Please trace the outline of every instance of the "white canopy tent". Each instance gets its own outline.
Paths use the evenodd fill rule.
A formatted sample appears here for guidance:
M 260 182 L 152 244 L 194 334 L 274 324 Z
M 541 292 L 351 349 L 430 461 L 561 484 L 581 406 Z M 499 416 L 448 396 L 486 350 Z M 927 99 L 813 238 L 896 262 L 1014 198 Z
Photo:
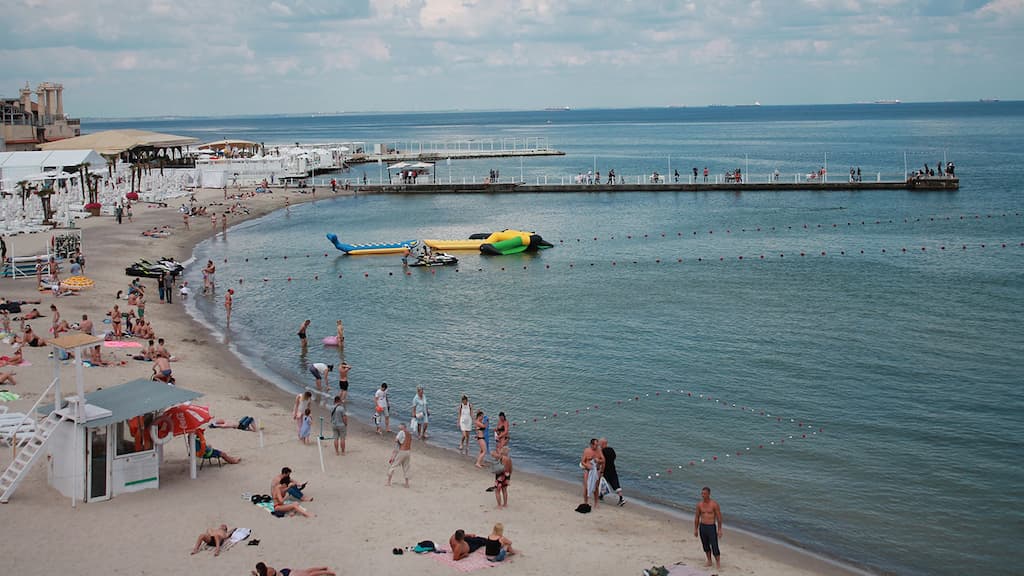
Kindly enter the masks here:
M 106 159 L 93 150 L 57 150 L 53 151 L 34 151 L 6 152 L 0 153 L 0 189 L 12 191 L 18 182 L 24 180 L 34 181 L 48 178 L 40 175 L 52 172 L 57 178 L 65 168 L 75 167 L 88 163 L 91 171 L 97 171 L 103 169 L 106 165 Z

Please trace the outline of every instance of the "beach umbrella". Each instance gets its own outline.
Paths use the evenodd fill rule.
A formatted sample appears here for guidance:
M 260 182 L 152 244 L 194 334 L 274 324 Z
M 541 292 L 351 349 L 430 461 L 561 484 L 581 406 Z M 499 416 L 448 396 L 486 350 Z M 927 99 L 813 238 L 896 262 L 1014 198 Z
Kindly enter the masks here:
M 194 432 L 201 426 L 211 420 L 209 407 L 187 403 L 168 408 L 160 418 L 165 418 L 169 419 L 172 425 L 173 435 L 177 436 Z

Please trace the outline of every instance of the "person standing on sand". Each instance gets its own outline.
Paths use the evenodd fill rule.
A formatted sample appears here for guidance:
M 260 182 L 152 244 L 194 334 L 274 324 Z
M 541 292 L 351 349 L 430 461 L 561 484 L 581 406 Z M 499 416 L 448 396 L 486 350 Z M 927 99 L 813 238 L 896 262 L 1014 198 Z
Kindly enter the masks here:
M 723 519 L 719 504 L 714 500 L 710 498 L 710 488 L 706 486 L 701 489 L 702 500 L 697 503 L 694 520 L 694 536 L 700 538 L 703 549 L 706 555 L 706 562 L 705 567 L 710 567 L 712 563 L 712 553 L 714 556 L 716 568 L 721 569 L 718 540 L 722 535 L 722 525 Z
M 599 445 L 604 461 L 604 466 L 601 472 L 610 487 L 619 496 L 618 505 L 623 506 L 625 502 L 620 485 L 615 465 L 616 455 L 615 450 L 609 446 L 606 438 L 599 439 Z M 599 495 L 599 499 L 603 501 L 603 495 Z
M 339 366 L 339 385 L 341 402 L 346 404 L 349 387 L 348 375 L 351 367 L 344 359 Z
M 331 411 L 331 421 L 333 430 L 334 444 L 336 455 L 343 455 L 345 452 L 345 445 L 347 433 L 347 414 L 342 397 L 339 395 L 334 397 L 334 405 Z
M 308 444 L 312 426 L 311 409 L 307 408 L 302 417 L 299 432 L 299 439 L 304 444 Z
M 312 392 L 308 390 L 296 396 L 295 403 L 293 410 L 293 420 L 296 420 L 297 430 L 301 430 L 302 416 L 310 407 L 312 400 Z
M 479 449 L 479 453 L 475 465 L 478 468 L 483 468 L 483 462 L 486 456 L 488 445 L 486 437 L 487 431 L 486 417 L 483 410 L 478 410 L 474 420 L 475 436 Z
M 492 470 L 495 476 L 495 489 L 494 489 L 497 505 L 499 509 L 508 507 L 508 488 L 513 468 L 511 456 L 508 446 L 503 446 L 497 448 L 494 454 L 495 462 L 492 466 Z
M 597 508 L 600 470 L 603 464 L 603 456 L 599 448 L 597 439 L 592 438 L 582 454 L 580 465 L 583 470 L 584 504 L 589 504 L 589 498 L 593 495 L 593 508 Z
M 224 304 L 226 312 L 226 319 L 228 326 L 230 323 L 231 315 L 233 303 L 233 299 L 234 289 L 228 289 L 225 295 L 225 299 Z M 142 310 L 140 307 L 140 315 Z
M 401 423 L 395 439 L 395 447 L 389 461 L 390 466 L 387 476 L 386 486 L 390 486 L 394 472 L 401 466 L 406 487 L 409 487 L 409 473 L 412 437 L 405 424 Z
M 122 328 L 122 315 L 118 305 L 115 304 L 109 314 L 110 316 L 111 326 L 115 340 L 119 340 L 123 337 Z
M 473 427 L 473 409 L 467 396 L 463 395 L 461 399 L 461 403 L 458 409 L 458 425 L 461 432 L 461 438 L 459 447 L 459 451 L 464 454 L 468 453 L 469 434 Z

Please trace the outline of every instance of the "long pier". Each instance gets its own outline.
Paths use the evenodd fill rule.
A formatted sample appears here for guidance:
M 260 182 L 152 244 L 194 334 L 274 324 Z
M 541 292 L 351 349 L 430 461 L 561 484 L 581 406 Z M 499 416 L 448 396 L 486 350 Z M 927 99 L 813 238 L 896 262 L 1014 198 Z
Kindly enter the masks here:
M 628 192 L 700 192 L 719 191 L 742 192 L 765 191 L 819 191 L 823 192 L 900 190 L 921 191 L 955 191 L 959 189 L 959 178 L 935 178 L 909 179 L 905 181 L 835 182 L 820 181 L 804 182 L 762 182 L 740 183 L 731 182 L 681 183 L 670 182 L 643 184 L 590 184 L 464 183 L 371 184 L 351 186 L 361 193 L 422 194 L 454 193 L 461 194 L 529 193 Z
M 391 164 L 399 162 L 421 162 L 434 163 L 449 160 L 459 160 L 493 158 L 533 157 L 542 156 L 564 156 L 565 152 L 553 149 L 543 148 L 523 148 L 519 149 L 478 150 L 436 150 L 420 152 L 408 152 L 357 154 L 346 158 L 346 163 L 352 165 L 382 162 L 386 164 Z

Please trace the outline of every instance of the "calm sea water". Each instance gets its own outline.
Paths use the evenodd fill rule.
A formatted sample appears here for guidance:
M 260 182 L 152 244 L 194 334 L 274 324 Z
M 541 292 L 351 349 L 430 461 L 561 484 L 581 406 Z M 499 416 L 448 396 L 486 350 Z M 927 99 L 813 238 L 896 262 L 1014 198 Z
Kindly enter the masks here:
M 311 317 L 313 341 L 330 334 L 337 318 L 345 321 L 355 416 L 369 421 L 372 391 L 386 380 L 397 412 L 406 415 L 416 385 L 425 385 L 432 409 L 436 443 L 455 446 L 455 408 L 463 392 L 493 417 L 501 409 L 519 423 L 512 434 L 517 463 L 555 476 L 576 479 L 578 455 L 590 437 L 607 436 L 616 449 L 626 494 L 689 507 L 704 484 L 712 487 L 728 521 L 878 570 L 904 574 L 1015 574 L 1015 548 L 1024 532 L 1024 473 L 1021 466 L 1024 353 L 1024 226 L 1019 169 L 1024 163 L 1024 104 L 968 104 L 425 114 L 296 118 L 200 119 L 90 124 L 88 130 L 127 125 L 176 133 L 276 142 L 428 140 L 543 136 L 568 156 L 541 160 L 456 162 L 451 169 L 478 177 L 491 168 L 554 177 L 592 168 L 638 174 L 674 164 L 719 172 L 749 163 L 748 172 L 807 172 L 828 160 L 833 175 L 858 165 L 868 174 L 902 175 L 905 151 L 911 167 L 948 158 L 957 163 L 963 186 L 957 193 L 643 193 L 481 196 L 368 196 L 329 198 L 242 224 L 196 248 L 197 259 L 216 259 L 221 283 L 216 301 L 195 300 L 201 317 L 222 326 L 221 293 L 230 279 L 237 293 L 232 327 L 223 337 L 285 387 L 308 383 L 307 361 L 338 362 L 339 351 L 314 345 L 302 356 L 294 333 L 302 319 Z M 509 227 L 535 230 L 557 246 L 537 254 L 492 258 L 466 253 L 457 268 L 404 272 L 397 257 L 343 257 L 323 237 L 329 231 L 352 243 L 422 238 L 459 238 Z

